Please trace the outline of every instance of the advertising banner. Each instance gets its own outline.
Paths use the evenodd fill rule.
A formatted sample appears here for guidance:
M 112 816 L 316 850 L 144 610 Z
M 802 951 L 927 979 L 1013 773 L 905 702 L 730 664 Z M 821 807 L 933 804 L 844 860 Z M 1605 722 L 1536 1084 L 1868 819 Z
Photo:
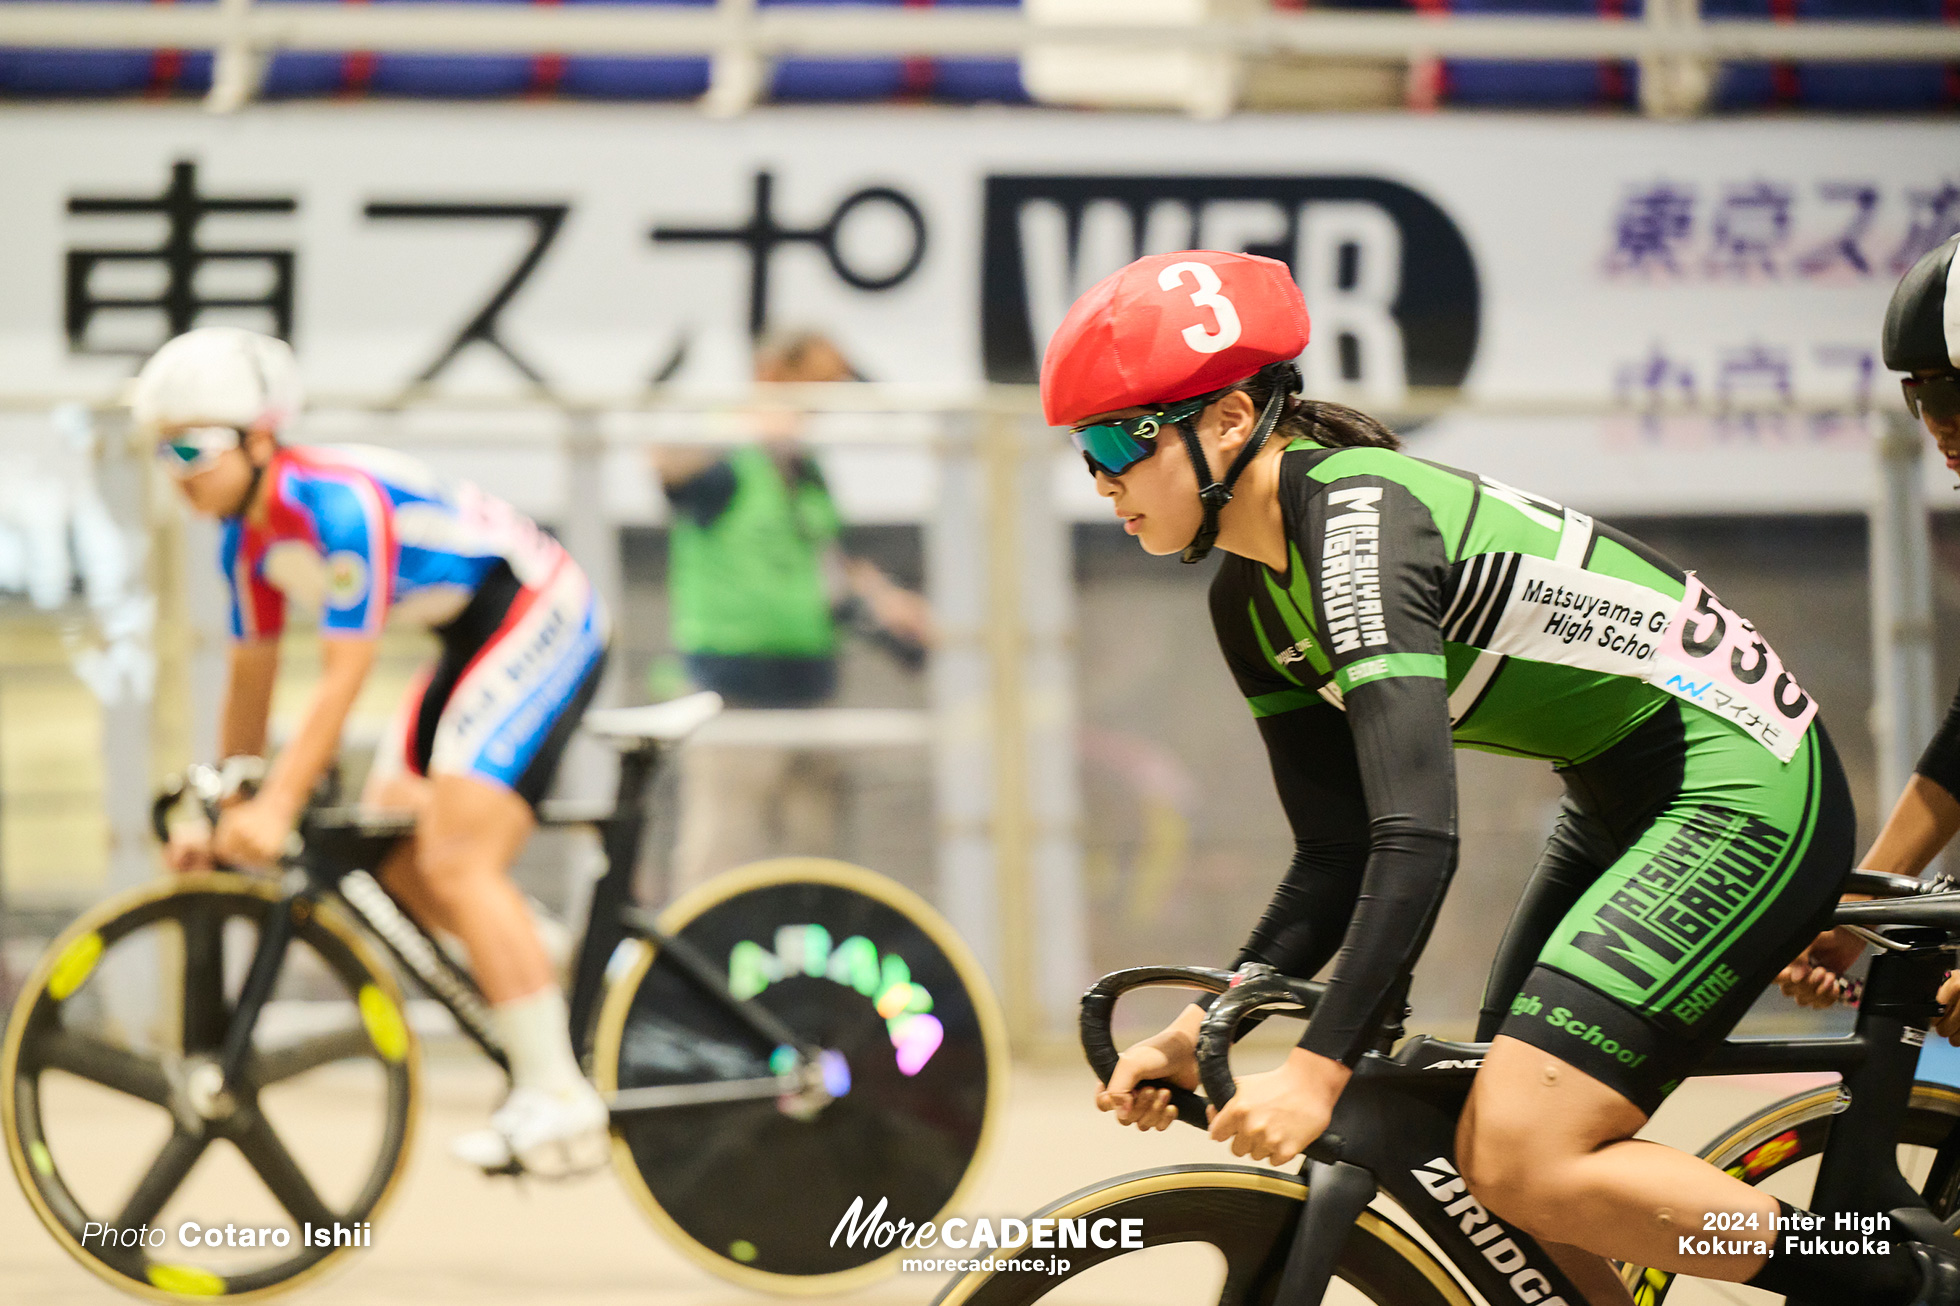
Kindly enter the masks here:
M 1898 405 L 1876 353 L 1889 288 L 1915 257 L 1960 227 L 1960 150 L 1947 126 L 1915 121 L 1649 121 L 1497 116 L 1245 116 L 1221 122 L 1030 111 L 771 110 L 728 122 L 646 106 L 265 106 L 228 119 L 177 106 L 8 109 L 1 135 L 0 390 L 12 403 L 109 397 L 162 338 L 196 323 L 234 322 L 291 336 L 315 393 L 342 400 L 548 394 L 596 405 L 632 403 L 658 384 L 725 390 L 746 377 L 751 339 L 771 327 L 829 331 L 867 379 L 957 388 L 1033 379 L 1046 338 L 1075 294 L 1137 254 L 1195 246 L 1267 253 L 1292 265 L 1315 321 L 1303 366 L 1312 392 L 1392 410 L 1416 387 L 1460 387 L 1473 401 L 1520 414 L 1450 417 L 1416 438 L 1450 449 L 1504 445 L 1506 463 L 1559 460 L 1532 488 L 1626 510 L 1629 462 L 1648 468 L 1634 494 L 1644 502 L 1704 455 L 1782 461 L 1782 473 L 1695 491 L 1696 511 L 1860 506 L 1870 408 Z

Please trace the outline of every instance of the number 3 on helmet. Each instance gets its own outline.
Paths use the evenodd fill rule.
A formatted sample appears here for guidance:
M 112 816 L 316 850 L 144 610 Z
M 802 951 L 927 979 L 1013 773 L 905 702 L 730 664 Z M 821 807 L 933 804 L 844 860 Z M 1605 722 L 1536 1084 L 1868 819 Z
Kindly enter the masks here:
M 1075 426 L 1090 417 L 1134 406 L 1160 406 L 1236 385 L 1271 364 L 1294 360 L 1309 341 L 1309 317 L 1299 289 L 1285 263 L 1253 255 L 1194 250 L 1140 258 L 1098 283 L 1076 301 L 1048 343 L 1040 373 L 1044 410 L 1050 425 Z
M 1211 309 L 1216 318 L 1217 332 L 1209 332 L 1201 325 L 1189 325 L 1180 334 L 1185 343 L 1195 352 L 1206 355 L 1218 353 L 1238 342 L 1242 334 L 1242 326 L 1236 309 L 1231 300 L 1220 293 L 1223 284 L 1217 272 L 1207 263 L 1184 261 L 1165 267 L 1157 279 L 1161 288 L 1168 291 L 1180 288 L 1188 275 L 1198 287 L 1189 297 L 1194 305 Z
M 1116 476 L 1154 452 L 1157 431 L 1168 422 L 1182 438 L 1203 510 L 1202 523 L 1180 556 L 1190 564 L 1210 553 L 1237 479 L 1268 440 L 1301 381 L 1292 361 L 1308 343 L 1309 321 L 1301 293 L 1285 263 L 1257 256 L 1210 251 L 1186 251 L 1138 259 L 1091 288 L 1073 305 L 1047 347 L 1040 378 L 1044 410 L 1050 424 L 1074 428 L 1076 443 L 1097 473 Z M 1216 481 L 1195 424 L 1201 410 L 1229 390 L 1270 368 L 1275 385 L 1257 422 Z M 1138 406 L 1156 413 L 1091 425 L 1089 419 Z

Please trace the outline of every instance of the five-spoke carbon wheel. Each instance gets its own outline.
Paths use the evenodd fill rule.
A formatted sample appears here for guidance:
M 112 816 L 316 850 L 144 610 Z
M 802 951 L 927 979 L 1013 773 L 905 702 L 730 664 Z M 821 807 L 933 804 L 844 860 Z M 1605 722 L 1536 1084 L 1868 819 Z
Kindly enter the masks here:
M 1196 1165 L 1165 1168 L 1122 1177 L 1071 1195 L 1028 1218 L 1071 1222 L 1085 1237 L 1069 1238 L 1057 1224 L 1055 1241 L 1068 1241 L 1060 1250 L 1025 1249 L 1011 1258 L 1009 1268 L 971 1269 L 953 1279 L 935 1300 L 935 1306 L 1028 1306 L 1047 1297 L 1071 1298 L 1069 1286 L 1077 1277 L 1131 1256 L 1152 1280 L 1141 1292 L 1131 1284 L 1124 1295 L 1160 1303 L 1200 1306 L 1142 1264 L 1153 1249 L 1182 1243 L 1209 1246 L 1223 1258 L 1224 1278 L 1213 1300 L 1220 1306 L 1272 1306 L 1308 1186 L 1297 1176 L 1245 1166 Z M 1402 1229 L 1368 1210 L 1349 1232 L 1325 1300 L 1329 1306 L 1470 1306 L 1468 1297 L 1435 1258 Z M 1141 1246 L 1125 1247 L 1118 1235 L 1128 1220 Z M 937 1251 L 926 1255 L 987 1258 L 989 1251 Z M 1108 1300 L 1108 1283 L 1103 1291 L 1077 1300 Z
M 371 1238 L 371 1223 L 403 1168 L 417 1102 L 419 1056 L 391 976 L 336 906 L 299 901 L 284 906 L 273 883 L 240 874 L 185 875 L 111 900 L 77 921 L 50 947 L 17 999 L 0 1053 L 0 1119 L 12 1165 L 35 1211 L 56 1239 L 86 1267 L 119 1288 L 156 1300 L 265 1295 L 294 1286 Z M 276 909 L 293 912 L 293 939 L 247 1052 L 242 1086 L 218 1092 L 217 1060 L 261 928 Z
M 615 1163 L 622 1180 L 654 1222 L 695 1262 L 744 1287 L 780 1293 L 837 1292 L 895 1269 L 900 1249 L 831 1239 L 839 1221 L 860 1198 L 864 1214 L 884 1201 L 888 1220 L 931 1221 L 957 1202 L 993 1129 L 1007 1068 L 1004 1030 L 983 974 L 957 935 L 922 899 L 887 880 L 844 862 L 791 857 L 731 871 L 676 902 L 659 923 L 724 977 L 733 995 L 764 1007 L 802 1042 L 821 1049 L 833 1100 L 810 1115 L 771 1098 L 705 1103 L 624 1116 L 615 1121 Z M 595 1078 L 601 1091 L 749 1080 L 781 1073 L 792 1050 L 771 1044 L 646 943 L 632 941 L 617 955 L 593 1042 Z

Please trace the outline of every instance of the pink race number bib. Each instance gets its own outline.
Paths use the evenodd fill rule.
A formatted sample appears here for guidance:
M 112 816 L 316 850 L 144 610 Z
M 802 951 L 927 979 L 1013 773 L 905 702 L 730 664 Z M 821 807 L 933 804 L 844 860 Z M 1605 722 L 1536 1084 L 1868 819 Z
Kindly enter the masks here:
M 1816 702 L 1796 684 L 1778 657 L 1750 622 L 1722 604 L 1694 573 L 1688 573 L 1686 594 L 1667 626 L 1649 678 L 1658 687 L 1734 723 L 1783 761 L 1789 762 L 1816 712 Z

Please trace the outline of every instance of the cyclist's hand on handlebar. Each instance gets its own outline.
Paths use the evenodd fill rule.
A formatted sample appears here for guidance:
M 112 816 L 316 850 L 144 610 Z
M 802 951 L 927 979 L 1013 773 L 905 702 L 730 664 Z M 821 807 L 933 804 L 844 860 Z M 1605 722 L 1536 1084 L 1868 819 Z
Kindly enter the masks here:
M 1194 1042 L 1181 1049 L 1159 1045 L 1160 1035 L 1132 1046 L 1121 1055 L 1108 1085 L 1096 1093 L 1096 1106 L 1104 1112 L 1114 1111 L 1119 1123 L 1147 1130 L 1166 1130 L 1178 1117 L 1167 1089 L 1151 1086 L 1137 1087 L 1144 1080 L 1166 1080 L 1194 1090 L 1198 1083 Z
M 1833 929 L 1820 934 L 1805 950 L 1779 973 L 1776 982 L 1783 992 L 1805 1007 L 1826 1008 L 1834 1005 L 1840 1000 L 1843 976 L 1863 953 L 1865 942 L 1844 929 Z
M 201 825 L 173 829 L 164 853 L 166 863 L 172 871 L 180 873 L 212 869 L 215 864 L 211 844 L 211 830 Z
M 1944 1009 L 1944 1014 L 1934 1024 L 1935 1032 L 1947 1038 L 1956 1045 L 1960 1045 L 1960 970 L 1948 974 L 1938 991 L 1938 1000 Z
M 1144 1080 L 1165 1080 L 1195 1091 L 1199 1083 L 1196 1055 L 1196 1032 L 1205 1012 L 1194 1006 L 1163 1031 L 1128 1048 L 1121 1055 L 1107 1085 L 1099 1089 L 1094 1100 L 1099 1110 L 1116 1113 L 1118 1123 L 1146 1130 L 1164 1130 L 1177 1120 L 1177 1113 L 1168 1091 L 1160 1087 L 1137 1087 Z
M 1234 1154 L 1283 1166 L 1297 1157 L 1326 1130 L 1335 1104 L 1352 1073 L 1346 1065 L 1296 1047 L 1277 1070 L 1238 1078 L 1236 1092 L 1223 1109 L 1212 1108 L 1211 1138 L 1229 1142 Z
M 270 866 L 278 861 L 294 828 L 296 815 L 264 794 L 227 807 L 222 813 L 212 840 L 212 852 L 227 863 L 243 866 Z

